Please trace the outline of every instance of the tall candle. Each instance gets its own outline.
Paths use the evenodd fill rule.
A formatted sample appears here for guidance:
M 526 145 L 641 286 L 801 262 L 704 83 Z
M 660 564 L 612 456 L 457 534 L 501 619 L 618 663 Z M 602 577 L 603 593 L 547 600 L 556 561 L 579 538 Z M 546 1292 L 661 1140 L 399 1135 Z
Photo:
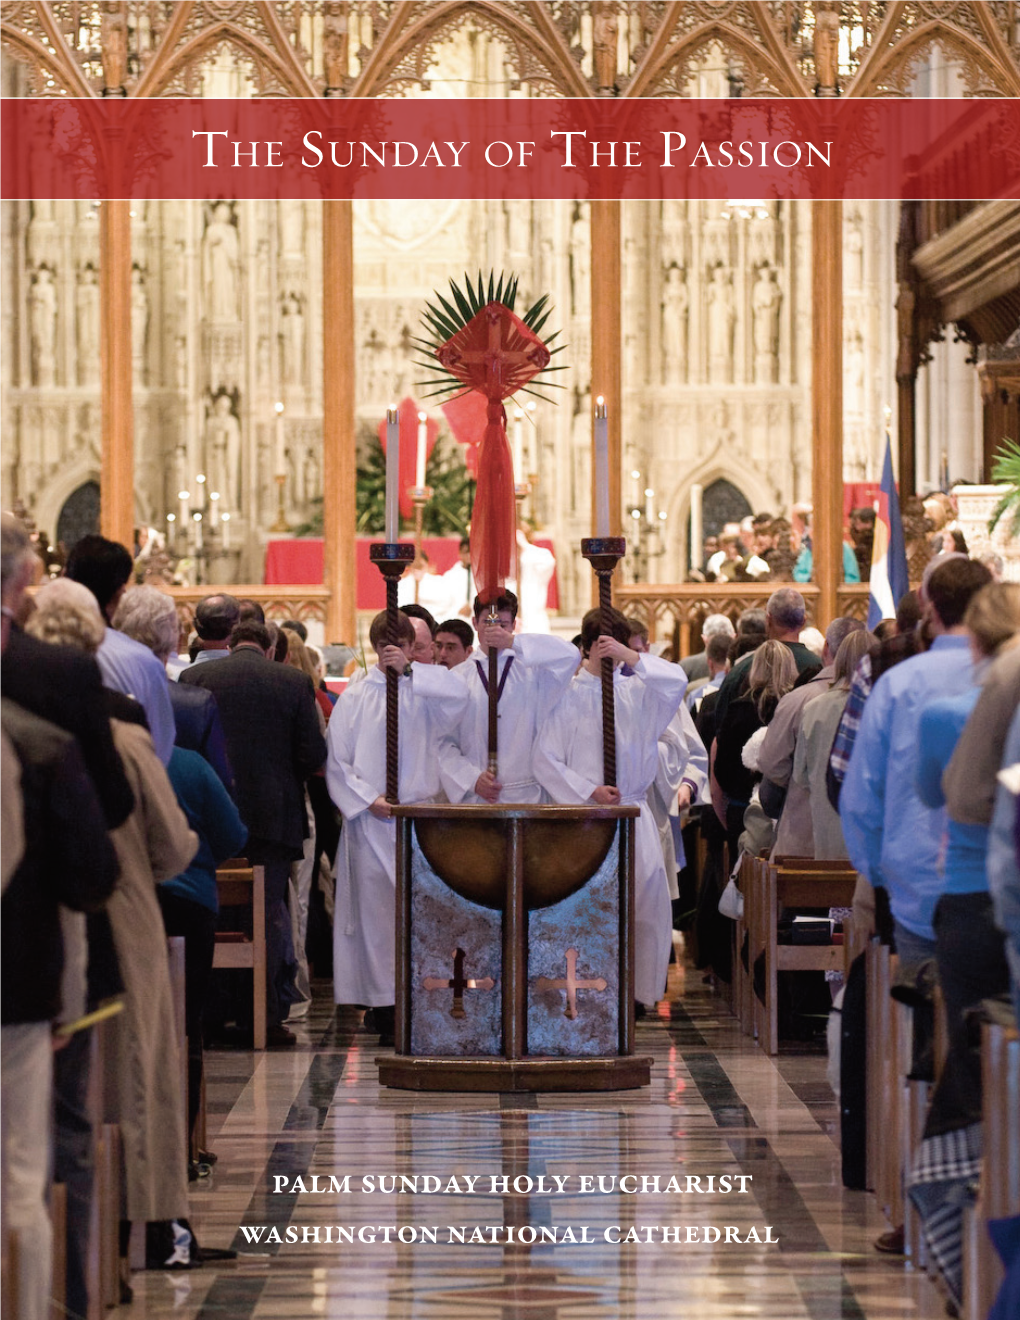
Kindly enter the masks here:
M 515 482 L 519 483 L 523 482 L 525 478 L 523 462 L 523 411 L 519 408 L 514 408 L 513 440 L 513 463 Z
M 703 488 L 701 484 L 694 483 L 691 488 L 690 500 L 691 558 L 690 569 L 698 569 L 702 568 L 703 544 L 703 533 L 702 504 Z
M 220 493 L 216 491 L 211 491 L 209 496 L 210 502 L 210 513 L 211 527 L 216 528 L 219 524 L 219 507 Z
M 224 512 L 222 516 L 222 548 L 225 550 L 229 549 L 229 544 L 230 512 Z
M 427 443 L 427 414 L 423 411 L 419 411 L 418 417 L 416 459 L 416 471 L 415 484 L 418 489 L 424 488 L 426 483 Z
M 640 493 L 641 487 L 640 483 L 641 475 L 640 470 L 636 469 L 631 470 L 632 490 L 632 494 L 630 503 L 632 508 L 640 505 Z
M 195 548 L 197 552 L 201 552 L 203 548 L 202 519 L 202 515 L 199 511 L 193 514 L 193 520 L 195 536 Z
M 286 475 L 285 435 L 283 416 L 285 406 L 282 401 L 277 401 L 274 406 L 276 414 L 275 443 L 275 470 L 277 476 Z
M 399 424 L 397 408 L 394 404 L 387 409 L 386 422 L 387 448 L 386 453 L 385 537 L 386 542 L 393 543 L 397 542 L 399 523 Z
M 651 487 L 644 490 L 645 502 L 645 518 L 651 530 L 654 520 L 654 491 Z
M 178 498 L 180 507 L 180 511 L 179 515 L 183 534 L 187 537 L 187 527 L 190 493 L 188 490 L 183 489 L 178 492 Z
M 607 409 L 603 396 L 597 396 L 596 401 L 594 426 L 596 515 L 596 537 L 605 538 L 610 535 L 609 464 L 608 429 Z

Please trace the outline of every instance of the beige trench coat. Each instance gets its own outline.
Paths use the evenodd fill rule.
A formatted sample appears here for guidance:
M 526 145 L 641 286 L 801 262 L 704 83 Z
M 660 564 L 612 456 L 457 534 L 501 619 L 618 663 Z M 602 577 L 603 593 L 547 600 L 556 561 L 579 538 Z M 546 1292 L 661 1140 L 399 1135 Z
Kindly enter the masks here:
M 148 732 L 142 726 L 112 720 L 113 738 L 135 797 L 135 807 L 129 818 L 111 834 L 122 870 L 107 908 L 126 990 L 124 1011 L 111 1020 L 104 1074 L 107 1120 L 120 1124 L 123 1145 L 126 1200 L 122 1216 L 133 1221 L 167 1220 L 188 1214 L 186 1107 L 171 991 L 166 938 L 155 886 L 183 871 L 195 854 L 199 841 L 189 827 Z

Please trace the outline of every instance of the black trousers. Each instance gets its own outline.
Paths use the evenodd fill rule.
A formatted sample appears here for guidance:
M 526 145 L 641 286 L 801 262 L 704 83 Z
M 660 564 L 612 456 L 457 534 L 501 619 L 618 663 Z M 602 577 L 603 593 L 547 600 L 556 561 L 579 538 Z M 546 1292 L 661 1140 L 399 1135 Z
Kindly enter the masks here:
M 160 886 L 157 892 L 167 936 L 185 938 L 185 1014 L 188 1056 L 188 1087 L 189 1133 L 193 1135 L 200 1105 L 203 1064 L 203 1021 L 213 964 L 216 922 L 216 914 L 199 903 Z

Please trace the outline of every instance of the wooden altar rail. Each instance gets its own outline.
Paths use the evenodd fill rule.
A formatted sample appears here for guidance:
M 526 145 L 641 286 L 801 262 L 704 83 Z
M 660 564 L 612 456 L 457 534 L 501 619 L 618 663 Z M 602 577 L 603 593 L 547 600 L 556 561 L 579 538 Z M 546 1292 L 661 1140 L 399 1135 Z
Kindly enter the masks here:
M 204 598 L 219 591 L 227 591 L 236 598 L 254 600 L 264 608 L 267 619 L 278 621 L 293 619 L 304 622 L 317 621 L 325 623 L 330 595 L 328 588 L 320 585 L 293 585 L 233 584 L 228 586 L 208 584 L 192 587 L 162 587 L 175 601 L 184 645 L 193 625 L 195 606 Z
M 675 656 L 681 657 L 701 651 L 701 628 L 706 617 L 713 613 L 726 614 L 734 623 L 745 609 L 764 608 L 771 594 L 780 586 L 795 586 L 804 596 L 808 611 L 808 622 L 824 630 L 830 619 L 819 621 L 815 616 L 820 589 L 812 583 L 801 584 L 767 581 L 759 583 L 614 584 L 614 604 L 626 614 L 642 618 L 649 628 L 649 641 L 664 640 L 672 642 Z M 870 590 L 867 584 L 842 585 L 837 592 L 838 613 L 866 620 Z

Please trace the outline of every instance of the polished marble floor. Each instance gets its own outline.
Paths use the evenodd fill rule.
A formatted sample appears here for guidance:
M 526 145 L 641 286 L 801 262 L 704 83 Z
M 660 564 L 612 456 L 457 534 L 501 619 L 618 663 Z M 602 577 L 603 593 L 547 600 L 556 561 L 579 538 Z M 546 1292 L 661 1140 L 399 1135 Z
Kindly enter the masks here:
M 279 1320 L 319 1315 L 386 1320 L 561 1320 L 639 1317 L 643 1320 L 900 1320 L 944 1314 L 928 1279 L 873 1251 L 870 1241 L 886 1227 L 870 1195 L 842 1189 L 835 1135 L 839 1116 L 820 1053 L 802 1051 L 769 1059 L 741 1034 L 723 1002 L 683 965 L 671 974 L 670 998 L 638 1027 L 638 1052 L 654 1056 L 653 1084 L 643 1091 L 590 1096 L 432 1095 L 378 1089 L 376 1044 L 360 1030 L 360 1013 L 334 1013 L 326 983 L 299 1033 L 299 1049 L 284 1053 L 213 1052 L 208 1058 L 209 1143 L 219 1157 L 211 1177 L 193 1185 L 193 1222 L 202 1242 L 239 1249 L 238 1262 L 180 1274 L 135 1274 L 131 1315 Z M 363 1179 L 398 1178 L 369 1193 Z

